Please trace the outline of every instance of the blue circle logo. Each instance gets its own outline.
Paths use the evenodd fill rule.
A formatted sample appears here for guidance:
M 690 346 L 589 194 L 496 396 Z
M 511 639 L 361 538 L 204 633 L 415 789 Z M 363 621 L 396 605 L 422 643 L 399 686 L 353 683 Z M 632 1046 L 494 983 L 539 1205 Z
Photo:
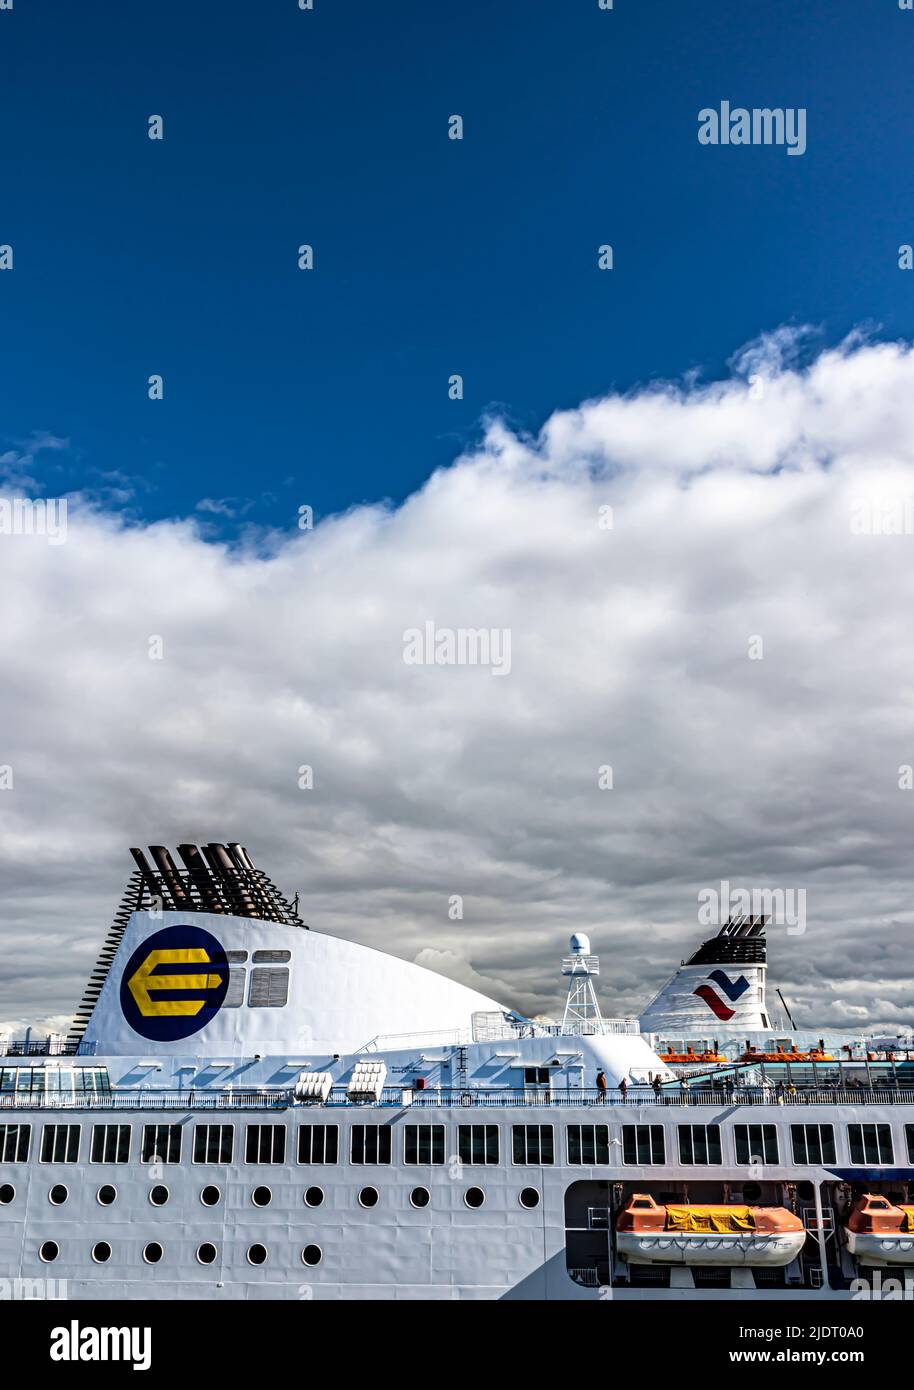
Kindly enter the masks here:
M 131 956 L 122 976 L 120 994 L 122 1011 L 131 1028 L 145 1038 L 154 1041 L 176 1041 L 196 1033 L 216 1015 L 226 996 L 229 980 L 228 962 L 221 944 L 207 931 L 191 925 L 167 927 L 147 938 Z

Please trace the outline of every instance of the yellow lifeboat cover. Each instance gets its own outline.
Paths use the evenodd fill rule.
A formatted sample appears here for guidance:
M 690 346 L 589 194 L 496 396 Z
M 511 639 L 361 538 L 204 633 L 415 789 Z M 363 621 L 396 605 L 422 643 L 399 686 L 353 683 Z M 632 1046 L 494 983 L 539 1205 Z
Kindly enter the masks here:
M 902 1206 L 901 1209 L 904 1213 L 906 1218 L 904 1228 L 905 1232 L 910 1232 L 914 1231 L 914 1206 Z
M 667 1229 L 688 1232 L 707 1232 L 722 1233 L 755 1230 L 755 1221 L 750 1207 L 735 1205 L 667 1205 Z

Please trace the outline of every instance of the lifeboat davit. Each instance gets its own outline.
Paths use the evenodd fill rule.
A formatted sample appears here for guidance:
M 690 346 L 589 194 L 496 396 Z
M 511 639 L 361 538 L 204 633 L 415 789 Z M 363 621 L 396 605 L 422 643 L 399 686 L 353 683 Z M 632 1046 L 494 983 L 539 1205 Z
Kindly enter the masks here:
M 856 1201 L 846 1227 L 848 1249 L 860 1264 L 883 1266 L 895 1264 L 914 1265 L 914 1206 L 894 1206 L 885 1196 L 878 1194 L 865 1194 Z
M 649 1194 L 634 1194 L 615 1220 L 616 1251 L 627 1263 L 717 1266 L 785 1266 L 797 1258 L 805 1242 L 806 1232 L 799 1218 L 783 1207 L 765 1207 L 730 1204 L 703 1205 L 679 1204 L 658 1205 Z

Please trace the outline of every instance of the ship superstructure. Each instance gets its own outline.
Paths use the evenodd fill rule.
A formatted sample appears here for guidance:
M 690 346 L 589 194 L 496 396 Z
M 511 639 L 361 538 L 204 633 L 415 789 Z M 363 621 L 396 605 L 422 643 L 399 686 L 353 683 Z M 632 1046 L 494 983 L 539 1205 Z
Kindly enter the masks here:
M 759 932 L 729 932 L 708 959 L 691 958 L 677 986 L 658 996 L 641 1020 L 603 1018 L 593 985 L 600 965 L 579 933 L 563 963 L 570 994 L 562 1023 L 531 1021 L 494 999 L 391 955 L 310 930 L 239 844 L 178 847 L 182 870 L 163 846 L 133 853 L 137 865 L 68 1039 L 45 1044 L 7 1040 L 0 1058 L 0 1278 L 56 1280 L 71 1298 L 556 1298 L 850 1298 L 855 1281 L 914 1265 L 914 1091 L 905 1060 L 822 1056 L 810 1064 L 729 1057 L 680 1066 L 655 1048 L 669 1044 L 669 1017 L 680 1017 L 684 1046 L 692 1023 L 683 980 L 701 1003 L 702 970 L 749 980 L 737 998 L 710 976 L 731 1004 L 757 987 Z M 744 1003 L 761 1014 L 765 996 Z

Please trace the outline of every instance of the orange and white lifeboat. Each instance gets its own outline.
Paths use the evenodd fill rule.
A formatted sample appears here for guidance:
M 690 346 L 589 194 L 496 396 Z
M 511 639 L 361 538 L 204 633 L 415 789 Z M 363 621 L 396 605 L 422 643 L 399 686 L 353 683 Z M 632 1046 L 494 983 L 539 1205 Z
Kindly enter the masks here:
M 806 1233 L 799 1218 L 783 1207 L 758 1207 L 734 1204 L 696 1205 L 658 1205 L 649 1194 L 634 1194 L 615 1220 L 616 1251 L 627 1263 L 717 1266 L 785 1266 L 797 1258 L 805 1242 Z
M 848 1249 L 862 1265 L 914 1265 L 914 1206 L 895 1206 L 882 1194 L 864 1194 L 855 1203 L 846 1227 Z

